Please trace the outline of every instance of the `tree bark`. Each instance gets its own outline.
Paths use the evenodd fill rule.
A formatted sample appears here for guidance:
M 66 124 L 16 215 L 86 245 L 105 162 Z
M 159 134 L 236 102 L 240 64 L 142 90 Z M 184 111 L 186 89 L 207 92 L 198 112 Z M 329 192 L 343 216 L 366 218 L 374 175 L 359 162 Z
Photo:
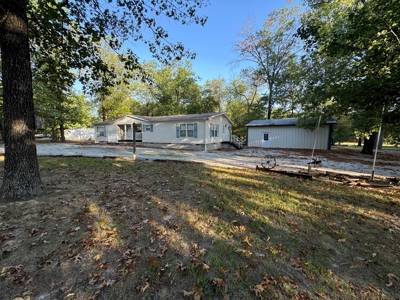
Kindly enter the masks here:
M 64 125 L 62 122 L 60 125 L 60 134 L 61 142 L 65 142 L 66 141 L 65 136 L 65 130 Z
M 35 142 L 35 123 L 32 84 L 32 78 L 29 49 L 27 16 L 26 11 L 26 0 L 0 0 L 0 43 L 2 63 L 3 97 L 4 127 L 4 133 L 5 155 L 3 184 L 1 188 L 1 201 L 21 200 L 46 192 L 40 177 Z
M 365 138 L 363 148 L 361 152 L 363 154 L 373 155 L 374 153 L 374 149 L 375 141 L 377 138 L 377 133 L 372 133 L 374 134 L 370 135 L 369 139 Z
M 269 94 L 268 99 L 267 118 L 269 120 L 271 119 L 272 107 L 272 98 L 271 94 Z

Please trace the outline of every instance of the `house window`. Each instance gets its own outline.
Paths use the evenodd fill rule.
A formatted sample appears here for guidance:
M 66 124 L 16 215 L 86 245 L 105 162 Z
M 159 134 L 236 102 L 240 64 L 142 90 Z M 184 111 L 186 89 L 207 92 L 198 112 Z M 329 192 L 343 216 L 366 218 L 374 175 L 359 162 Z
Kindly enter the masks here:
M 190 137 L 197 138 L 197 123 L 190 123 L 188 124 L 177 124 L 177 127 L 176 132 L 177 138 L 184 137 Z
M 151 125 L 143 125 L 142 127 L 142 131 L 145 132 L 153 132 L 153 124 L 149 124 Z
M 187 137 L 194 137 L 194 124 L 187 124 Z
M 101 137 L 105 137 L 105 126 L 98 126 L 97 129 L 97 136 Z
M 269 139 L 269 133 L 264 133 L 263 141 L 264 139 L 264 141 L 268 141 Z
M 219 125 L 220 124 L 210 124 L 210 137 L 218 137 Z
M 180 124 L 180 137 L 185 137 L 187 136 L 186 132 L 187 126 L 187 124 Z

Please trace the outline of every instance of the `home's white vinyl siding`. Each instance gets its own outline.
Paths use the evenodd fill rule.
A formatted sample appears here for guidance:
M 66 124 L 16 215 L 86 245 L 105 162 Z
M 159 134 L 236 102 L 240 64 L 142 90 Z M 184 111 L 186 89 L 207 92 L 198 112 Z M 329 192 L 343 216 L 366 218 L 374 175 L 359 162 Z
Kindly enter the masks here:
M 114 125 L 107 125 L 106 128 L 106 132 L 107 142 L 111 142 L 113 143 L 118 142 L 118 131 L 116 126 Z
M 223 127 L 225 123 L 226 125 L 225 132 L 228 131 L 228 127 L 232 125 L 230 123 L 226 118 L 222 116 L 218 116 L 209 120 L 189 120 L 181 121 L 159 122 L 153 122 L 153 132 L 143 132 L 143 142 L 159 143 L 186 144 L 190 144 L 219 143 L 223 141 Z M 197 122 L 197 138 L 193 137 L 177 137 L 176 126 L 180 124 L 193 124 Z M 218 124 L 218 137 L 210 137 L 210 124 Z
M 319 149 L 326 150 L 328 145 L 329 130 L 329 126 L 320 127 L 316 133 L 316 130 L 312 131 L 293 126 L 267 126 L 265 127 L 248 127 L 247 145 L 250 147 L 262 147 L 263 135 L 265 133 L 269 133 L 270 144 L 270 148 L 285 148 L 308 149 L 313 149 L 316 135 L 317 135 L 317 139 L 315 149 Z
M 195 121 L 176 121 L 157 123 L 158 122 L 153 123 L 153 132 L 143 132 L 142 141 L 152 143 L 170 143 L 175 144 L 179 143 L 184 144 L 204 144 L 204 121 L 197 120 Z M 179 124 L 193 124 L 197 122 L 197 138 L 191 137 L 177 137 L 176 130 L 176 126 Z
M 192 148 L 197 148 L 206 150 L 217 149 L 221 148 L 222 142 L 230 141 L 230 129 L 233 123 L 226 115 L 217 113 L 216 115 L 210 114 L 204 114 L 180 116 L 168 116 L 152 117 L 128 115 L 110 122 L 106 129 L 106 136 L 96 139 L 96 141 L 106 142 L 111 140 L 107 139 L 108 133 L 112 133 L 119 140 L 129 140 L 132 138 L 131 129 L 133 123 L 142 125 L 142 132 L 136 133 L 136 140 L 139 140 L 144 144 L 157 144 L 161 146 L 168 146 L 175 147 L 181 145 L 184 147 L 188 146 Z M 180 135 L 181 131 L 180 124 L 194 124 L 189 130 L 193 130 L 193 136 L 188 137 Z M 210 135 L 211 124 L 217 125 L 214 127 L 219 129 L 216 137 Z M 102 125 L 102 123 L 97 123 L 94 127 Z M 140 138 L 138 139 L 138 134 L 140 134 Z M 186 127 L 186 134 L 188 132 Z
M 211 119 L 212 120 L 208 120 L 208 131 L 210 131 L 210 124 L 217 124 L 218 126 L 218 137 L 212 137 L 211 140 L 212 143 L 221 142 L 229 142 L 230 140 L 229 127 L 233 126 L 232 125 L 228 120 L 228 119 L 221 115 Z M 208 138 L 210 138 L 210 134 L 208 132 Z

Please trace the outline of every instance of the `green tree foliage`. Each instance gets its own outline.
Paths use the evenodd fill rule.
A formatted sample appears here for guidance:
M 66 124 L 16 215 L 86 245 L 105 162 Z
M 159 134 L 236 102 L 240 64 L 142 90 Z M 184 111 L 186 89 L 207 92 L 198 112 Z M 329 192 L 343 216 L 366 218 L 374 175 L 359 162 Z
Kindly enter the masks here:
M 203 98 L 205 93 L 206 97 L 213 97 L 218 104 L 218 108 L 211 111 L 209 112 L 213 112 L 216 111 L 220 112 L 224 110 L 224 106 L 227 101 L 227 97 L 228 93 L 227 86 L 225 79 L 221 78 L 216 79 L 208 80 L 205 83 L 203 90 Z
M 134 101 L 129 95 L 128 91 L 129 89 L 125 86 L 121 85 L 117 85 L 112 87 L 108 88 L 108 93 L 105 95 L 100 95 L 100 98 L 97 99 L 100 103 L 98 110 L 98 114 L 101 116 L 103 121 L 108 120 L 114 120 L 124 115 L 132 113 L 133 101 Z
M 227 90 L 226 85 L 224 79 L 215 79 L 211 80 L 207 80 L 202 88 L 201 98 L 196 101 L 190 102 L 187 107 L 187 113 L 191 114 L 192 113 L 201 113 L 222 112 L 224 108 L 224 104 L 226 101 Z
M 312 63 L 316 62 L 321 76 L 313 76 L 316 80 L 312 81 L 309 89 L 324 91 L 318 94 L 320 101 L 333 100 L 336 114 L 351 113 L 359 119 L 355 124 L 359 124 L 359 131 L 369 134 L 377 130 L 379 124 L 395 124 L 393 116 L 399 116 L 399 106 L 400 76 L 398 70 L 400 66 L 400 29 L 399 25 L 400 13 L 400 2 L 395 0 L 372 0 L 368 1 L 346 0 L 336 1 L 312 2 L 312 7 L 298 34 L 307 42 Z M 372 155 L 371 151 L 362 150 Z
M 64 129 L 80 126 L 85 127 L 91 126 L 93 119 L 91 115 L 92 106 L 90 102 L 86 101 L 85 96 L 81 94 L 80 95 L 70 90 L 68 91 L 62 91 L 54 87 L 51 82 L 40 81 L 36 80 L 33 85 L 34 93 L 35 111 L 36 115 L 43 117 L 45 121 L 46 130 L 47 132 L 51 131 L 54 139 L 59 139 L 65 142 Z
M 335 128 L 333 134 L 333 141 L 340 144 L 341 143 L 350 141 L 354 141 L 356 137 L 356 134 L 353 125 L 353 120 L 351 116 L 344 116 L 336 121 L 339 123 L 335 126 Z
M 101 57 L 103 62 L 108 68 L 113 70 L 112 78 L 105 78 L 105 76 L 100 77 L 96 80 L 91 80 L 93 86 L 97 86 L 97 88 L 94 97 L 94 103 L 97 107 L 98 114 L 103 121 L 116 119 L 126 114 L 131 113 L 133 99 L 132 97 L 133 93 L 132 89 L 133 87 L 132 83 L 134 78 L 138 76 L 138 70 L 127 70 L 115 52 L 105 42 L 101 42 Z M 110 86 L 109 83 L 113 83 Z
M 297 116 L 301 111 L 301 102 L 300 100 L 303 94 L 305 84 L 302 63 L 296 60 L 292 60 L 287 66 L 287 67 L 281 75 L 277 80 L 276 85 L 278 87 L 275 92 L 275 107 L 273 107 L 271 114 L 271 118 L 293 118 Z M 268 102 L 269 98 L 267 94 L 267 96 L 263 96 L 266 98 L 264 102 Z
M 99 42 L 104 40 L 115 50 L 119 49 L 125 41 L 143 42 L 149 46 L 149 50 L 155 58 L 165 63 L 185 57 L 193 58 L 194 54 L 187 51 L 181 43 L 169 43 L 168 34 L 159 23 L 159 16 L 184 24 L 196 23 L 202 25 L 206 22 L 206 18 L 198 16 L 197 10 L 205 5 L 206 1 L 168 0 L 147 1 L 143 0 L 110 1 L 88 0 L 49 1 L 37 0 L 0 0 L 0 49 L 1 47 L 4 117 L 5 164 L 2 191 L 2 198 L 25 198 L 45 192 L 44 186 L 41 181 L 37 162 L 34 135 L 35 125 L 30 54 L 30 48 L 35 55 L 35 66 L 40 70 L 45 63 L 50 73 L 55 73 L 64 80 L 71 80 L 71 69 L 82 70 L 86 68 L 91 72 L 78 72 L 78 79 L 82 81 L 87 90 L 98 91 L 99 86 L 91 86 L 99 77 L 103 77 L 100 88 L 109 86 L 113 82 L 108 82 L 109 78 L 113 81 L 113 71 L 101 59 Z M 127 69 L 140 69 L 138 57 L 129 49 L 126 54 L 118 55 Z M 57 67 L 57 70 L 50 71 L 52 66 Z
M 50 61 L 55 48 L 59 49 L 63 56 L 64 66 L 61 70 L 72 68 L 82 70 L 87 68 L 91 71 L 79 73 L 79 79 L 85 83 L 85 88 L 97 91 L 100 86 L 94 85 L 99 77 L 103 77 L 102 85 L 112 84 L 114 70 L 105 64 L 102 58 L 101 42 L 105 40 L 112 49 L 117 50 L 127 41 L 146 44 L 154 58 L 166 64 L 173 60 L 185 57 L 194 58 L 195 54 L 186 50 L 181 42 L 171 43 L 168 37 L 168 33 L 159 23 L 161 15 L 174 21 L 186 25 L 194 23 L 204 25 L 207 18 L 197 15 L 197 10 L 207 4 L 202 0 L 194 2 L 188 0 L 176 1 L 161 0 L 148 2 L 143 0 L 137 1 L 130 0 L 124 1 L 76 0 L 60 1 L 54 0 L 49 1 L 33 0 L 28 2 L 27 11 L 31 33 L 30 37 L 35 43 L 35 47 L 40 49 L 41 58 L 37 63 Z M 140 68 L 139 59 L 133 51 L 129 49 L 124 53 L 120 53 L 119 57 L 127 69 L 135 69 Z
M 227 105 L 226 106 L 226 113 L 230 119 L 234 122 L 232 129 L 232 133 L 236 135 L 245 136 L 246 134 L 246 128 L 243 126 L 248 123 L 247 122 L 246 105 L 244 101 L 228 101 Z
M 226 110 L 227 115 L 231 118 L 234 123 L 232 130 L 234 134 L 243 136 L 246 135 L 246 130 L 245 125 L 253 120 L 265 118 L 264 102 L 260 96 L 259 89 L 261 83 L 257 77 L 247 77 L 244 74 L 240 79 L 236 79 L 231 82 L 229 89 L 231 96 L 227 103 Z
M 267 118 L 270 119 L 273 108 L 278 101 L 282 101 L 283 97 L 284 82 L 286 82 L 287 76 L 292 73 L 289 69 L 296 61 L 299 48 L 298 39 L 294 36 L 298 27 L 298 22 L 300 14 L 300 9 L 296 6 L 292 6 L 276 10 L 269 14 L 262 29 L 257 31 L 251 21 L 246 24 L 240 33 L 241 40 L 234 45 L 234 48 L 240 56 L 235 63 L 250 62 L 253 66 L 248 68 L 246 72 L 251 72 L 262 80 L 266 87 L 266 95 L 264 99 L 266 103 Z
M 192 64 L 188 61 L 175 61 L 168 65 L 160 65 L 153 61 L 144 64 L 145 71 L 151 83 L 136 82 L 134 86 L 134 98 L 139 100 L 142 106 L 140 110 L 145 115 L 153 116 L 185 114 L 189 111 L 194 112 L 200 112 L 208 105 L 206 101 L 202 102 L 202 98 L 201 87 L 197 84 L 198 78 L 192 70 Z

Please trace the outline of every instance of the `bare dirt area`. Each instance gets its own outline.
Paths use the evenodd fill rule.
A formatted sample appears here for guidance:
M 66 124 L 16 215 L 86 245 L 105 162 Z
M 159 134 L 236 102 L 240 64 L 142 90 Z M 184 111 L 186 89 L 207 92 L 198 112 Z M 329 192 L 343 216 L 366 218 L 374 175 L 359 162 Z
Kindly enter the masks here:
M 268 163 L 273 165 L 273 170 L 282 170 L 290 172 L 308 172 L 308 165 L 312 160 L 312 150 L 306 149 L 266 149 L 262 148 L 226 149 L 211 151 L 193 151 L 189 150 L 143 147 L 139 145 L 136 149 L 136 159 L 148 161 L 161 160 L 189 161 L 202 163 L 215 166 L 254 169 Z M 316 175 L 331 173 L 360 177 L 371 177 L 374 157 L 367 155 L 361 154 L 359 148 L 335 147 L 330 151 L 315 150 L 314 155 L 319 164 L 311 164 L 311 174 Z M 132 144 L 121 144 L 117 145 L 103 144 L 50 143 L 37 143 L 37 152 L 39 156 L 72 156 L 132 158 L 133 150 Z M 375 168 L 375 178 L 400 178 L 400 151 L 378 150 Z M 0 145 L 0 154 L 4 152 L 4 146 Z
M 264 161 L 270 159 L 275 159 L 277 169 L 282 169 L 291 170 L 295 172 L 308 169 L 308 163 L 311 162 L 312 150 L 306 149 L 276 149 L 246 148 L 238 150 L 234 149 L 227 149 L 211 151 L 192 151 L 177 149 L 171 149 L 149 148 L 139 146 L 136 150 L 136 156 L 138 160 L 156 160 L 161 159 L 190 161 L 201 162 L 210 165 L 216 165 L 228 167 L 236 167 L 254 169 Z M 331 151 L 316 150 L 313 156 L 322 162 L 313 166 L 313 172 L 319 172 L 334 171 L 357 175 L 361 174 L 366 176 L 371 175 L 373 163 L 373 156 L 361 154 L 359 148 L 334 147 Z M 98 157 L 107 156 L 112 156 L 124 158 L 131 158 L 133 150 L 132 145 L 128 144 L 122 145 L 86 145 L 66 143 L 46 143 L 37 145 L 38 151 L 38 155 L 57 155 L 72 156 L 77 155 Z M 400 177 L 400 151 L 382 150 L 378 152 L 375 167 L 375 174 L 378 176 L 393 177 Z M 0 148 L 0 153 L 5 150 Z

